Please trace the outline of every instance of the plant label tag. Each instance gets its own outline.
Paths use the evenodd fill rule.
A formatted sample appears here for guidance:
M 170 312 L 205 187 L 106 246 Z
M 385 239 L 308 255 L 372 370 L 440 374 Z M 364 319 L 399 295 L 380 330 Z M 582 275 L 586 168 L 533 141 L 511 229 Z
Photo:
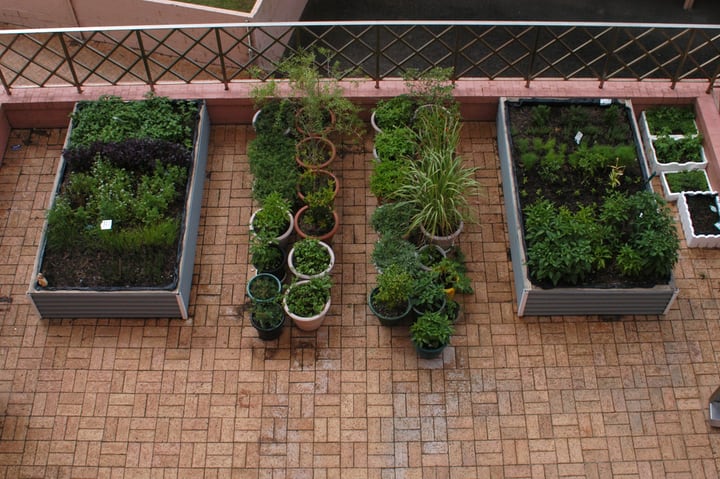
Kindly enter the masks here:
M 605 98 L 601 98 L 598 103 L 602 106 L 607 106 L 612 104 L 612 99 Z
M 112 228 L 112 220 L 103 220 L 100 226 L 101 230 L 111 230 Z
M 712 205 L 710 205 L 709 208 L 713 213 L 717 213 L 718 211 L 717 207 Z
M 718 222 L 714 224 L 714 227 L 718 230 L 720 230 L 720 222 Z
M 579 145 L 584 135 L 583 134 L 581 131 L 578 131 L 574 137 L 575 142 Z

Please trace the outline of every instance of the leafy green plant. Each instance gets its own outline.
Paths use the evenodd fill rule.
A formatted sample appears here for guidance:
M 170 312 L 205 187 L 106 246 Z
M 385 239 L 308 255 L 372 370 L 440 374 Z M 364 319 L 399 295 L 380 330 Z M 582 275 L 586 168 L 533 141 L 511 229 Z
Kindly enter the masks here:
M 248 291 L 254 302 L 261 302 L 270 301 L 276 298 L 280 295 L 280 284 L 278 280 L 275 276 L 265 273 L 260 273 L 249 280 Z
M 294 123 L 297 106 L 294 102 L 288 99 L 272 99 L 260 102 L 256 101 L 256 105 L 261 109 L 255 118 L 253 125 L 258 134 L 286 135 Z M 274 85 L 274 83 L 267 82 L 262 85 Z
M 375 305 L 381 304 L 385 308 L 393 311 L 405 308 L 410 298 L 412 291 L 412 275 L 399 264 L 390 264 L 388 267 L 382 270 L 377 279 L 377 291 L 373 297 Z
M 653 140 L 653 146 L 655 150 L 657 161 L 661 163 L 677 163 L 702 162 L 702 145 L 703 139 L 701 135 L 676 139 L 667 135 L 663 135 Z
M 251 225 L 253 233 L 266 240 L 270 240 L 276 238 L 284 233 L 290 225 L 289 212 L 290 214 L 290 203 L 282 196 L 280 192 L 274 191 L 264 198 L 261 203 L 261 208 L 255 214 Z
M 425 312 L 442 310 L 446 300 L 446 296 L 442 286 L 439 282 L 439 277 L 437 272 L 433 271 L 419 270 L 415 276 L 412 293 L 413 307 L 418 311 Z
M 419 267 L 415 245 L 408 241 L 396 236 L 386 235 L 381 237 L 375 245 L 371 254 L 371 258 L 374 265 L 381 271 L 393 264 L 399 264 L 404 270 L 412 272 L 416 271 Z
M 316 239 L 307 238 L 296 242 L 293 247 L 292 252 L 292 259 L 295 270 L 299 273 L 309 276 L 317 275 L 327 270 L 330 265 L 331 259 L 331 255 L 327 248 Z
M 466 267 L 459 254 L 451 256 L 446 256 L 433 266 L 432 270 L 437 273 L 439 283 L 446 289 L 454 288 L 456 292 L 463 294 L 469 294 L 473 292 L 470 279 L 467 273 Z
M 296 144 L 296 151 L 298 162 L 302 164 L 305 168 L 317 168 L 325 165 L 334 158 L 335 153 L 333 144 L 325 138 L 321 137 L 307 137 Z
M 415 212 L 414 210 L 399 203 L 384 203 L 374 210 L 370 219 L 370 224 L 376 233 L 382 237 L 387 236 L 402 237 L 407 234 L 407 229 Z
M 409 127 L 412 123 L 412 119 L 416 106 L 415 102 L 408 94 L 402 94 L 392 98 L 378 101 L 375 110 L 375 120 L 378 127 L 384 131 L 404 127 Z
M 275 134 L 257 134 L 259 135 L 248 143 L 248 163 L 253 176 L 252 193 L 256 200 L 261 201 L 271 193 L 276 192 L 291 204 L 296 200 L 296 187 L 300 171 L 295 161 L 295 141 L 283 135 Z
M 446 314 L 439 312 L 428 312 L 419 316 L 415 322 L 410 327 L 410 333 L 412 342 L 417 345 L 429 349 L 435 349 L 448 344 L 454 331 L 451 321 Z
M 308 208 L 302 219 L 303 224 L 312 228 L 317 232 L 327 232 L 331 230 L 335 221 L 333 213 L 334 209 L 334 188 L 331 184 L 317 190 L 309 192 L 305 197 L 305 202 Z
M 199 110 L 196 102 L 192 101 L 173 100 L 149 93 L 144 101 L 125 102 L 118 96 L 102 96 L 96 101 L 78 103 L 78 109 L 71 114 L 72 126 L 69 143 L 73 147 L 90 145 L 95 142 L 119 142 L 132 138 L 147 138 L 160 139 L 184 145 L 188 148 L 192 147 L 192 134 Z
M 445 251 L 441 248 L 434 244 L 426 244 L 421 246 L 418 250 L 418 260 L 421 265 L 425 269 L 430 269 L 440 262 L 446 255 Z
M 394 200 L 395 194 L 407 181 L 410 170 L 410 163 L 404 160 L 392 161 L 379 161 L 374 163 L 372 172 L 369 180 L 370 190 L 373 195 L 382 200 Z
M 294 314 L 303 317 L 310 317 L 315 316 L 321 313 L 330 297 L 332 283 L 329 276 L 325 275 L 319 277 L 313 278 L 304 282 L 296 282 L 290 285 L 286 291 L 284 300 L 288 310 Z
M 328 130 L 332 130 L 342 135 L 361 137 L 364 131 L 364 125 L 359 116 L 359 107 L 344 96 L 343 88 L 339 84 L 338 79 L 343 77 L 348 73 L 339 68 L 339 62 L 332 63 L 329 59 L 333 52 L 326 49 L 319 49 L 314 51 L 304 50 L 297 51 L 280 62 L 278 68 L 288 79 L 293 96 L 300 99 L 301 107 L 297 117 L 297 127 L 307 135 L 328 135 Z M 334 115 L 335 123 L 330 123 L 331 115 Z
M 688 170 L 690 171 L 667 172 L 664 173 L 667 182 L 671 192 L 692 191 L 709 191 L 709 187 L 706 174 L 703 170 Z
M 645 115 L 651 134 L 658 135 L 668 135 L 672 134 L 691 135 L 697 134 L 698 132 L 695 122 L 695 114 L 692 105 L 685 105 L 681 106 L 675 105 L 670 106 L 658 106 L 645 110 Z
M 270 301 L 268 302 L 263 302 L 253 303 L 251 307 L 252 317 L 252 321 L 262 329 L 272 329 L 282 324 L 284 317 L 284 313 L 282 307 L 278 301 Z
M 418 140 L 414 131 L 408 127 L 399 127 L 401 128 L 387 129 L 382 131 L 375 136 L 375 149 L 378 157 L 381 161 L 413 159 L 418 147 Z
M 417 140 L 419 144 L 419 154 L 421 158 L 425 153 L 430 151 L 450 155 L 455 155 L 460 139 L 460 134 L 462 126 L 458 113 L 443 106 L 433 104 L 422 106 L 417 110 L 414 122 L 414 128 L 417 133 Z
M 270 241 L 255 236 L 250 243 L 249 251 L 252 265 L 256 268 L 258 272 L 268 272 L 275 271 L 282 267 L 284 260 L 284 255 L 283 251 L 275 241 Z

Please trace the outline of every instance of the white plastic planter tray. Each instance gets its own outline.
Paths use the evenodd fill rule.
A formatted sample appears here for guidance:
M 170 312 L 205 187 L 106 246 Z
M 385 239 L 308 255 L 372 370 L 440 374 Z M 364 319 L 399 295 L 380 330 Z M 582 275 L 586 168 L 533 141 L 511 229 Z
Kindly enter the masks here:
M 680 173 L 679 171 L 672 172 L 668 171 L 666 172 L 661 172 L 661 182 L 664 194 L 666 200 L 670 202 L 674 202 L 678 200 L 678 199 L 684 191 L 671 191 L 668 181 L 666 176 L 669 174 Z M 704 176 L 706 181 L 708 185 L 710 185 L 709 178 L 705 170 L 700 170 Z M 709 189 L 703 191 L 710 191 Z
M 695 234 L 693 225 L 687 202 L 687 197 L 695 195 L 714 195 L 717 200 L 718 192 L 683 192 L 678 199 L 678 209 L 682 226 L 688 248 L 720 248 L 720 231 L 716 234 L 711 235 L 699 234 Z M 717 219 L 720 221 L 720 214 Z
M 701 161 L 697 162 L 691 162 L 681 163 L 675 162 L 663 163 L 658 161 L 656 151 L 652 140 L 644 142 L 646 155 L 650 164 L 650 167 L 653 172 L 658 173 L 665 171 L 683 171 L 701 169 L 705 169 L 708 163 L 703 146 L 701 149 Z M 676 141 L 683 138 L 682 136 L 672 136 Z
M 646 116 L 645 111 L 643 111 L 640 116 L 639 121 L 639 127 L 643 141 L 643 142 L 647 144 L 653 139 L 657 138 L 658 135 L 653 134 L 650 129 Z M 685 135 L 669 135 L 674 138 L 679 138 Z M 696 121 L 695 123 L 694 121 L 696 132 L 699 132 Z

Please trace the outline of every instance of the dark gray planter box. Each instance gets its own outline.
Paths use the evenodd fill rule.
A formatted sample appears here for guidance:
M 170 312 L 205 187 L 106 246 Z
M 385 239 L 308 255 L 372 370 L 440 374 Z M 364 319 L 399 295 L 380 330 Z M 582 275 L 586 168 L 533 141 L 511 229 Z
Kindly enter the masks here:
M 653 315 L 665 314 L 676 298 L 678 291 L 672 277 L 668 284 L 657 285 L 651 288 L 583 288 L 563 287 L 544 289 L 533 285 L 530 280 L 526 264 L 526 252 L 518 187 L 514 172 L 507 118 L 507 102 L 519 99 L 501 98 L 497 115 L 498 149 L 500 159 L 504 200 L 507 220 L 517 304 L 519 316 L 562 315 L 630 315 L 634 314 Z M 639 136 L 637 124 L 629 101 L 624 101 L 629 110 L 629 117 L 637 145 Z M 638 153 L 645 176 L 647 177 L 647 163 L 642 148 L 638 148 Z
M 201 207 L 209 142 L 210 124 L 205 102 L 201 104 L 198 129 L 193 150 L 193 163 L 186 201 L 184 223 L 182 228 L 181 251 L 179 258 L 177 283 L 171 289 L 119 289 L 110 291 L 87 289 L 43 289 L 36 286 L 36 277 L 41 270 L 47 224 L 45 223 L 28 294 L 41 317 L 50 318 L 188 318 L 188 312 Z M 61 159 L 53 191 L 58 192 L 63 176 L 65 161 Z M 70 134 L 70 129 L 66 138 L 65 148 Z

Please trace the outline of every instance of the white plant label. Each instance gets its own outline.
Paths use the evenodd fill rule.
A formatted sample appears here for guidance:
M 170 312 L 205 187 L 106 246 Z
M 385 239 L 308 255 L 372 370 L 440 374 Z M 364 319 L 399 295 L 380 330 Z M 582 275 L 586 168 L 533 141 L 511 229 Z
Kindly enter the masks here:
M 612 104 L 612 99 L 604 98 L 603 98 L 599 100 L 599 104 L 602 106 L 607 106 Z
M 579 145 L 584 135 L 583 134 L 581 131 L 578 131 L 574 137 L 575 142 Z
M 112 228 L 112 220 L 102 220 L 101 224 L 100 226 L 101 230 L 111 230 Z

